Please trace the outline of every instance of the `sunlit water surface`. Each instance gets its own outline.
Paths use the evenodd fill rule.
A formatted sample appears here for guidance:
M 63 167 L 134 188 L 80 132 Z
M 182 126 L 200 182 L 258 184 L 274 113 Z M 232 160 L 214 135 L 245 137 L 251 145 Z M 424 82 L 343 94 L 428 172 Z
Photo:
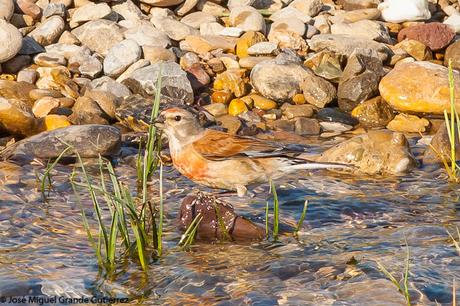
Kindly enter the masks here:
M 447 230 L 453 233 L 460 224 L 460 207 L 458 186 L 448 185 L 444 170 L 417 170 L 405 177 L 353 177 L 322 172 L 300 173 L 285 178 L 276 182 L 281 205 L 282 235 L 278 243 L 267 242 L 242 244 L 199 242 L 188 252 L 176 248 L 180 238 L 176 219 L 181 199 L 196 186 L 169 167 L 165 170 L 165 253 L 160 260 L 151 264 L 147 275 L 134 262 L 121 263 L 116 278 L 109 280 L 99 277 L 96 259 L 83 228 L 79 205 L 67 180 L 73 166 L 59 165 L 53 173 L 55 191 L 51 193 L 47 203 L 43 202 L 37 187 L 36 173 L 43 173 L 43 167 L 35 163 L 21 167 L 4 162 L 0 166 L 0 296 L 14 296 L 41 295 L 74 297 L 91 296 L 128 297 L 131 304 L 187 304 L 226 305 L 241 304 L 264 305 L 404 305 L 405 301 L 394 285 L 379 271 L 376 261 L 380 262 L 399 279 L 404 269 L 407 243 L 411 259 L 409 282 L 413 305 L 451 304 L 453 279 L 460 280 L 460 257 L 448 236 Z M 238 213 L 260 224 L 265 222 L 265 202 L 269 198 L 267 185 L 255 188 L 252 197 L 239 198 L 234 196 L 227 197 Z M 135 169 L 126 162 L 120 162 L 116 168 L 122 180 L 135 188 Z M 291 234 L 300 216 L 305 198 L 309 200 L 308 213 L 298 239 Z M 91 203 L 82 190 L 82 203 L 91 221 L 91 226 L 96 228 Z M 154 181 L 151 187 L 151 199 L 157 199 L 158 182 Z

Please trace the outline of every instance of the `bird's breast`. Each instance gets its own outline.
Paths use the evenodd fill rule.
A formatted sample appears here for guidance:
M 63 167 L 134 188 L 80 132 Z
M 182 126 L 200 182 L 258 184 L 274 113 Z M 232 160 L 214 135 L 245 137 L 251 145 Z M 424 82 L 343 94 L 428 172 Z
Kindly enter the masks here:
M 180 173 L 192 180 L 198 181 L 205 180 L 208 176 L 208 165 L 206 160 L 192 149 L 187 147 L 182 150 L 173 152 L 172 150 L 171 154 L 172 160 L 175 167 Z

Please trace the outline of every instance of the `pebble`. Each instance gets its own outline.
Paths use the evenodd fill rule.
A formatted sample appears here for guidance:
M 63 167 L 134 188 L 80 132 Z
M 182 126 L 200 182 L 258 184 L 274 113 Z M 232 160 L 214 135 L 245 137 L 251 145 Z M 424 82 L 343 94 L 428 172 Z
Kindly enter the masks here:
M 0 0 L 0 20 L 4 20 L 9 21 L 13 15 L 14 11 L 14 2 L 11 0 Z
M 53 16 L 48 19 L 37 27 L 36 29 L 29 33 L 29 36 L 33 38 L 36 42 L 43 46 L 46 46 L 56 42 L 64 30 L 65 26 L 65 22 L 61 17 L 57 16 Z
M 10 24 L 6 21 L 0 18 L 0 43 L 4 46 L 0 50 L 0 63 L 3 63 L 11 59 L 21 50 L 22 44 L 22 37 L 21 33 L 17 29 L 17 28 Z
M 107 55 L 104 59 L 103 66 L 104 74 L 111 77 L 117 77 L 123 73 L 128 67 L 140 59 L 142 52 L 140 47 L 134 40 L 126 39 L 116 44 L 108 51 Z
M 418 117 L 413 115 L 403 114 L 397 114 L 394 118 L 387 126 L 388 129 L 394 131 L 399 132 L 418 133 L 422 133 L 427 131 L 430 123 L 427 119 Z

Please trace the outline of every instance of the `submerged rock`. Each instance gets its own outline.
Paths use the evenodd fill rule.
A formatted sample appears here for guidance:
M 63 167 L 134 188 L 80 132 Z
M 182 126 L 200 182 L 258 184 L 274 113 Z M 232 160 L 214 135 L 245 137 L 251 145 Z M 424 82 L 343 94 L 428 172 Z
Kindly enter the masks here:
M 450 163 L 451 157 L 451 146 L 447 129 L 445 123 L 443 122 L 434 136 L 431 141 L 430 145 L 426 149 L 423 156 L 423 164 L 427 164 L 440 163 L 444 160 Z M 460 160 L 460 143 L 457 135 L 453 138 L 455 139 L 456 153 L 456 161 Z
M 243 217 L 237 215 L 234 211 L 232 205 L 217 198 L 214 195 L 198 191 L 188 195 L 183 199 L 178 217 L 179 227 L 184 232 L 199 213 L 203 218 L 198 227 L 197 232 L 197 239 L 206 240 L 225 239 L 227 235 L 234 240 L 262 240 L 265 236 L 265 230 L 261 227 L 256 225 Z M 222 230 L 224 226 L 226 233 Z
M 374 175 L 375 174 L 402 174 L 407 172 L 415 167 L 416 162 L 411 152 L 407 140 L 403 134 L 384 130 L 372 130 L 365 134 L 357 136 L 347 141 L 341 143 L 325 151 L 317 160 L 320 162 L 333 162 L 353 165 L 357 167 L 357 172 Z
M 78 152 L 81 157 L 85 157 L 112 156 L 118 154 L 121 144 L 121 133 L 117 128 L 104 125 L 83 125 L 79 126 L 70 126 L 41 133 L 18 142 L 6 148 L 1 154 L 0 158 L 21 161 L 29 161 L 35 158 L 43 159 L 56 158 L 70 145 Z M 75 156 L 74 152 L 70 150 L 64 156 Z

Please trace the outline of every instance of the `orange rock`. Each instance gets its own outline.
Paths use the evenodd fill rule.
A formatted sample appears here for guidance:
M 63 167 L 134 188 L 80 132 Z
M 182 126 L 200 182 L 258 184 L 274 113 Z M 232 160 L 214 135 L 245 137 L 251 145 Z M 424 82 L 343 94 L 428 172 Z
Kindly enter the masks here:
M 44 130 L 48 131 L 60 128 L 66 127 L 71 125 L 66 116 L 60 115 L 47 115 L 44 119 Z
M 404 112 L 414 112 L 438 114 L 443 114 L 444 110 L 450 111 L 450 98 L 448 76 L 448 68 L 429 62 L 413 62 L 399 64 L 382 79 L 379 85 L 379 89 L 382 97 L 390 106 L 397 110 Z M 456 87 L 455 93 L 457 110 L 460 110 L 460 88 Z M 454 74 L 455 84 L 459 84 L 460 78 L 460 73 L 454 69 Z
M 229 114 L 233 116 L 237 116 L 240 114 L 248 111 L 248 109 L 245 103 L 240 99 L 234 99 L 230 102 L 228 110 Z
M 267 41 L 266 37 L 261 33 L 259 32 L 249 31 L 244 34 L 237 40 L 236 47 L 236 53 L 240 58 L 247 57 L 248 55 L 247 49 L 253 45 L 259 42 Z
M 293 102 L 297 105 L 301 105 L 306 103 L 306 102 L 305 98 L 303 94 L 297 94 L 292 98 Z
M 245 95 L 248 91 L 247 80 L 245 77 L 246 69 L 230 69 L 218 75 L 217 76 L 214 83 L 214 90 L 224 90 L 229 91 L 237 97 L 241 97 Z
M 227 104 L 230 100 L 232 97 L 232 93 L 222 90 L 220 91 L 214 91 L 211 96 L 212 102 L 215 103 L 220 103 Z

